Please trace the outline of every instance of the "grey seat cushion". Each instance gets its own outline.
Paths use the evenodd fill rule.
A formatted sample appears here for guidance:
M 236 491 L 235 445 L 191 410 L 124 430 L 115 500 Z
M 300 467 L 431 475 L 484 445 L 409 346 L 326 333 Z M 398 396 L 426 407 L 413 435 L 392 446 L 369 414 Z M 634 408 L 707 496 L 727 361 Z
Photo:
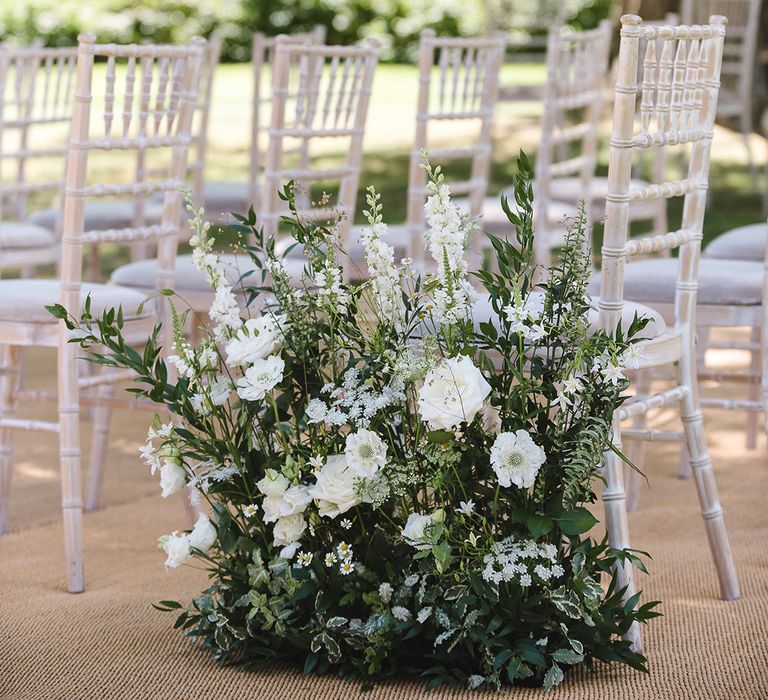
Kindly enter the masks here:
M 145 290 L 152 290 L 156 289 L 157 259 L 147 259 L 126 264 L 116 269 L 111 276 L 113 284 Z M 221 255 L 221 259 L 226 275 L 233 287 L 238 287 L 242 277 L 244 286 L 261 284 L 261 271 L 247 255 Z M 208 292 L 212 289 L 203 273 L 198 270 L 193 263 L 191 255 L 179 255 L 176 259 L 175 273 L 176 273 L 175 289 L 179 291 Z M 304 263 L 302 259 L 296 258 L 285 261 L 286 268 L 291 279 L 296 279 L 301 273 Z M 247 277 L 242 276 L 251 271 Z
M 0 280 L 0 321 L 18 321 L 32 323 L 55 323 L 56 319 L 46 310 L 45 306 L 60 303 L 61 287 L 58 280 L 45 280 L 15 279 L 13 280 Z M 95 316 L 108 309 L 122 307 L 125 319 L 129 320 L 151 316 L 151 308 L 144 308 L 140 317 L 136 313 L 139 305 L 146 301 L 146 296 L 134 290 L 111 285 L 83 283 L 81 287 L 81 305 L 84 305 L 87 295 L 91 296 L 91 313 Z
M 661 336 L 666 330 L 665 321 L 659 313 L 651 308 L 637 303 L 625 302 L 622 312 L 622 328 L 628 328 L 636 314 L 640 317 L 648 318 L 649 322 L 641 334 L 643 338 L 655 338 Z M 473 319 L 476 325 L 490 320 L 496 316 L 490 303 L 490 297 L 486 294 L 481 294 L 473 309 Z M 592 297 L 592 303 L 594 307 L 589 313 L 590 328 L 595 332 L 599 327 L 599 312 L 597 308 L 600 301 L 599 297 Z M 543 293 L 534 291 L 531 296 L 543 297 Z
M 119 229 L 132 226 L 134 218 L 134 202 L 125 200 L 87 200 L 84 207 L 84 230 L 96 230 Z M 35 213 L 30 217 L 30 221 L 52 231 L 56 229 L 61 210 L 57 208 L 48 208 Z M 157 224 L 160 220 L 163 212 L 163 201 L 148 199 L 144 205 L 145 225 Z
M 0 249 L 22 249 L 45 248 L 52 247 L 55 243 L 55 239 L 51 231 L 46 228 L 30 222 L 5 222 L 0 222 Z
M 703 256 L 709 258 L 755 261 L 761 262 L 765 260 L 766 252 L 766 246 L 768 242 L 768 223 L 762 221 L 761 223 L 742 226 L 721 234 L 710 243 L 703 252 Z
M 699 280 L 698 303 L 706 305 L 753 305 L 761 303 L 764 280 L 763 264 L 753 262 L 729 260 L 701 259 L 699 267 Z M 674 302 L 679 260 L 675 258 L 660 258 L 630 262 L 625 267 L 624 276 L 625 298 L 638 302 L 648 304 L 660 303 L 667 304 Z M 599 294 L 600 284 L 600 275 L 596 274 L 588 285 L 590 294 Z

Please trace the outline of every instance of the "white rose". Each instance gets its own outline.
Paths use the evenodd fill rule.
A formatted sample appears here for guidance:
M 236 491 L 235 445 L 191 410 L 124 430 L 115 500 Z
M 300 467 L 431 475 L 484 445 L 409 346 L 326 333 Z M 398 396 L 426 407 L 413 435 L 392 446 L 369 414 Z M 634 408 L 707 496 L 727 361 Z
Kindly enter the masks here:
M 246 401 L 254 401 L 261 400 L 282 380 L 285 366 L 284 360 L 275 354 L 265 359 L 257 359 L 245 372 L 245 376 L 237 380 L 236 384 L 238 397 Z
M 285 546 L 290 545 L 298 541 L 301 537 L 306 527 L 306 523 L 302 514 L 298 513 L 287 517 L 281 518 L 275 523 L 273 532 L 274 542 L 274 546 Z
M 273 497 L 281 497 L 285 491 L 289 488 L 290 482 L 285 476 L 273 469 L 267 469 L 265 477 L 256 483 L 257 489 L 266 496 Z
M 183 468 L 175 462 L 165 459 L 160 470 L 160 485 L 162 489 L 162 497 L 167 497 L 176 493 L 182 489 L 186 483 L 186 474 Z
M 514 484 L 522 489 L 532 487 L 541 465 L 547 460 L 544 450 L 533 442 L 529 434 L 523 429 L 515 432 L 504 432 L 497 437 L 491 449 L 490 458 L 491 464 L 501 486 L 508 487 Z
M 361 429 L 348 435 L 346 439 L 345 456 L 350 467 L 356 471 L 359 475 L 369 477 L 374 475 L 378 470 L 386 465 L 387 446 L 375 432 L 365 429 Z
M 188 537 L 189 546 L 206 553 L 216 541 L 217 533 L 216 529 L 205 514 L 201 513 L 192 530 Z
M 406 524 L 402 529 L 402 534 L 405 540 L 416 549 L 421 550 L 425 550 L 431 548 L 431 543 L 421 541 L 425 536 L 427 528 L 431 526 L 433 521 L 431 515 L 424 515 L 415 513 L 411 513 L 408 518 Z
M 180 535 L 176 532 L 161 538 L 161 545 L 167 556 L 165 563 L 166 568 L 175 568 L 184 563 L 190 558 L 191 554 L 189 539 L 187 535 Z
M 419 412 L 422 419 L 434 429 L 452 429 L 464 422 L 470 423 L 481 409 L 484 401 L 492 389 L 479 370 L 468 357 L 462 356 L 446 360 L 428 373 L 419 392 Z
M 255 319 L 250 319 L 246 321 L 236 335 L 226 344 L 227 364 L 232 367 L 246 366 L 275 353 L 281 347 L 283 336 L 283 327 L 285 316 L 272 316 L 266 315 Z
M 304 512 L 311 499 L 308 487 L 301 485 L 299 486 L 292 486 L 285 491 L 282 495 L 276 496 L 267 496 L 262 503 L 262 507 L 264 511 L 264 522 L 269 523 L 285 517 Z
M 327 458 L 324 466 L 317 474 L 317 483 L 310 488 L 310 494 L 317 502 L 320 515 L 333 518 L 359 504 L 362 500 L 355 487 L 355 482 L 361 475 L 349 466 L 345 455 L 332 455 Z

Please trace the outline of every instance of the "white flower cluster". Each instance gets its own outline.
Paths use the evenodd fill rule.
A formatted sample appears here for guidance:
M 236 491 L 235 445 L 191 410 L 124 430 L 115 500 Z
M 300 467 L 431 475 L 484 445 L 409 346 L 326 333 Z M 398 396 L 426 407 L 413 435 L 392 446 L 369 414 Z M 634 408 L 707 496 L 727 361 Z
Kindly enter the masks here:
M 342 314 L 346 313 L 348 304 L 350 300 L 350 295 L 347 289 L 343 283 L 342 272 L 340 268 L 329 264 L 324 268 L 319 270 L 315 273 L 313 282 L 316 287 L 315 291 L 328 308 L 330 307 Z
M 557 546 L 548 543 L 541 545 L 532 540 L 517 540 L 512 536 L 494 544 L 489 554 L 485 555 L 483 560 L 485 567 L 481 575 L 485 581 L 497 583 L 514 581 L 522 587 L 530 587 L 534 581 L 544 583 L 563 576 L 564 569 L 557 561 Z
M 399 378 L 395 378 L 379 392 L 369 385 L 360 382 L 359 370 L 352 368 L 346 371 L 341 388 L 328 383 L 321 389 L 321 393 L 328 394 L 330 401 L 327 403 L 317 397 L 309 401 L 306 410 L 307 421 L 311 424 L 325 423 L 331 425 L 342 426 L 350 423 L 361 428 L 366 428 L 374 416 L 383 409 L 402 403 L 406 400 L 404 381 Z
M 442 182 L 442 176 L 437 170 L 435 179 L 428 183 L 427 188 L 431 193 L 425 204 L 425 211 L 427 228 L 426 233 L 429 251 L 437 266 L 437 275 L 441 285 L 434 291 L 435 318 L 439 323 L 453 324 L 471 317 L 471 309 L 477 295 L 467 280 L 467 262 L 464 257 L 465 248 L 469 231 L 457 206 L 452 203 L 448 186 Z
M 521 335 L 530 342 L 534 342 L 546 336 L 546 332 L 542 324 L 542 319 L 544 312 L 544 298 L 542 293 L 531 293 L 523 301 L 518 299 L 515 304 L 506 305 L 503 311 L 510 323 L 510 330 Z
M 380 196 L 370 187 L 366 200 L 371 210 L 364 212 L 368 219 L 370 226 L 363 229 L 359 239 L 364 247 L 366 263 L 368 268 L 374 300 L 375 310 L 380 319 L 386 322 L 396 321 L 401 317 L 403 309 L 400 280 L 400 275 L 394 263 L 394 248 L 383 241 L 388 226 L 382 222 Z
M 324 563 L 327 568 L 332 568 L 336 563 L 340 564 L 338 568 L 340 573 L 345 576 L 350 574 L 354 571 L 353 550 L 352 545 L 342 541 L 336 548 L 331 550 L 324 555 Z
M 303 514 L 312 499 L 308 488 L 303 485 L 291 485 L 289 480 L 282 474 L 272 469 L 268 469 L 265 477 L 256 484 L 257 488 L 265 497 L 262 502 L 262 508 L 264 512 L 264 523 L 274 523 L 273 536 L 275 546 L 282 547 L 280 556 L 288 559 L 292 558 L 299 546 L 299 541 L 306 528 L 306 522 Z

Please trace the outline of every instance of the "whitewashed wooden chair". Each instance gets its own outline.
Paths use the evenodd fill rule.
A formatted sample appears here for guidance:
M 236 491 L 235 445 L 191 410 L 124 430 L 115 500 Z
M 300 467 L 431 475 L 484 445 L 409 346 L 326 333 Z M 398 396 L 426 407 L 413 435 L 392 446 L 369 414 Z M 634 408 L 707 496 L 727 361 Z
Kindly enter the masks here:
M 11 48 L 0 45 L 0 271 L 20 268 L 28 276 L 35 267 L 56 262 L 56 235 L 46 228 L 28 221 L 28 206 L 30 197 L 48 196 L 59 197 L 63 186 L 67 131 L 72 113 L 71 103 L 76 63 L 76 48 L 45 49 L 40 47 Z M 45 158 L 46 163 L 45 175 L 41 175 L 39 163 Z
M 230 212 L 245 213 L 252 204 L 258 210 L 258 197 L 263 185 L 264 158 L 268 136 L 267 132 L 272 99 L 271 68 L 274 52 L 276 37 L 268 37 L 258 31 L 252 36 L 251 51 L 252 99 L 251 108 L 251 122 L 249 156 L 249 181 L 209 181 L 204 183 L 203 202 L 208 216 L 214 220 L 227 216 Z M 292 43 L 322 45 L 325 41 L 326 31 L 325 26 L 317 25 L 312 31 L 292 33 L 290 36 Z
M 338 217 L 337 235 L 339 248 L 349 250 L 350 232 L 354 219 L 362 160 L 363 140 L 374 73 L 380 48 L 374 43 L 357 47 L 346 47 L 293 43 L 291 36 L 278 37 L 274 51 L 273 68 L 273 97 L 268 146 L 264 162 L 264 190 L 260 199 L 260 219 L 266 234 L 277 234 L 284 206 L 277 193 L 291 179 L 296 185 L 298 215 L 306 219 L 323 220 Z M 345 155 L 340 166 L 318 167 L 313 151 L 319 144 L 335 142 Z M 304 264 L 297 248 L 289 266 L 295 275 Z M 352 256 L 343 257 L 345 275 L 351 274 Z M 319 188 L 328 193 L 336 189 L 336 196 L 323 197 Z
M 147 300 L 145 295 L 126 288 L 82 282 L 83 246 L 102 241 L 127 245 L 137 240 L 157 240 L 162 263 L 158 268 L 157 288 L 173 287 L 176 242 L 181 226 L 181 187 L 185 181 L 191 124 L 205 40 L 195 38 L 189 47 L 99 45 L 92 34 L 79 36 L 77 71 L 67 165 L 62 236 L 61 275 L 57 280 L 0 280 L 0 348 L 2 352 L 2 389 L 0 393 L 0 531 L 8 530 L 8 506 L 12 468 L 12 431 L 17 430 L 40 430 L 59 434 L 64 527 L 68 588 L 72 593 L 84 590 L 82 546 L 82 509 L 79 426 L 80 391 L 127 378 L 125 372 L 102 373 L 94 377 L 81 377 L 82 360 L 77 346 L 68 342 L 73 336 L 63 322 L 56 322 L 44 306 L 59 303 L 72 315 L 79 318 L 86 296 L 90 296 L 93 315 L 118 306 L 123 310 L 127 342 L 142 343 L 158 318 L 164 322 L 163 346 L 170 349 L 172 331 L 167 307 L 159 299 L 153 311 L 151 303 L 140 313 L 138 306 Z M 18 397 L 18 350 L 26 345 L 58 348 L 58 422 L 14 419 Z M 84 210 L 87 199 L 120 195 L 148 195 L 165 192 L 163 217 L 158 225 L 105 230 L 84 230 Z M 163 179 L 94 185 L 89 161 L 100 152 L 108 152 L 113 159 L 122 153 L 133 159 L 138 148 L 169 160 Z M 94 58 L 106 58 L 106 74 L 103 90 L 94 90 Z M 120 108 L 116 107 L 116 83 L 119 76 L 122 84 Z M 39 401 L 52 392 L 36 392 L 33 397 Z M 94 107 L 94 95 L 103 106 Z M 137 96 L 137 82 L 143 87 Z
M 419 85 L 414 143 L 410 156 L 406 223 L 389 227 L 386 241 L 395 247 L 396 255 L 410 257 L 417 267 L 426 265 L 423 242 L 426 224 L 424 206 L 427 196 L 426 173 L 422 166 L 425 150 L 432 165 L 444 166 L 457 161 L 469 161 L 467 175 L 463 180 L 446 173 L 452 194 L 467 196 L 454 199 L 474 218 L 480 217 L 486 200 L 491 164 L 491 144 L 494 109 L 498 97 L 499 73 L 504 56 L 505 38 L 501 33 L 485 38 L 467 38 L 437 37 L 433 29 L 421 31 L 419 54 Z M 473 136 L 464 139 L 461 145 L 451 146 L 435 145 L 435 136 L 429 132 L 447 122 L 469 125 L 476 129 Z M 359 239 L 363 226 L 355 226 L 352 233 L 353 244 L 350 248 L 350 255 L 356 261 L 363 260 Z M 479 238 L 474 249 L 477 254 L 480 245 Z
M 597 160 L 597 142 L 605 94 L 605 86 L 611 38 L 611 23 L 605 20 L 597 29 L 579 32 L 568 27 L 552 28 L 547 39 L 547 79 L 545 87 L 541 142 L 536 160 L 536 170 L 534 211 L 537 233 L 535 242 L 537 263 L 548 265 L 551 250 L 561 244 L 564 232 L 564 220 L 577 214 L 579 200 L 586 200 L 588 214 L 591 210 L 592 186 Z M 489 232 L 505 237 L 514 230 L 502 208 L 499 196 L 485 198 L 481 225 Z M 552 196 L 557 182 L 568 179 L 574 184 L 573 192 L 581 193 L 567 203 Z M 507 188 L 503 193 L 513 200 L 513 190 Z
M 662 148 L 651 148 L 644 158 L 633 167 L 632 187 L 643 187 L 654 183 L 659 184 L 665 182 L 667 166 L 667 150 Z M 667 203 L 665 199 L 634 201 L 629 210 L 630 222 L 650 222 L 652 233 L 660 234 L 668 231 Z M 549 187 L 549 196 L 555 201 L 576 204 L 584 198 L 584 189 L 579 177 L 552 177 Z M 589 214 L 592 221 L 602 221 L 605 214 L 605 199 L 608 188 L 608 177 L 595 175 L 591 180 Z M 613 100 L 613 86 L 618 62 L 613 60 L 607 81 L 605 107 L 612 110 Z M 647 22 L 646 26 L 673 26 L 679 23 L 678 15 L 668 12 L 664 20 Z M 645 56 L 645 40 L 641 39 L 639 55 Z M 642 63 L 639 63 L 639 73 L 642 74 Z
M 339 196 L 334 209 L 343 214 L 341 235 L 346 238 L 348 227 L 354 216 L 362 157 L 362 144 L 374 69 L 378 59 L 378 47 L 335 47 L 313 44 L 294 44 L 292 37 L 280 36 L 274 49 L 272 116 L 268 130 L 269 148 L 264 160 L 265 191 L 273 196 L 259 197 L 258 219 L 268 233 L 274 231 L 280 215 L 285 212 L 276 192 L 291 178 L 306 190 L 315 182 L 329 187 L 334 181 L 339 183 Z M 193 264 L 191 254 L 176 257 L 176 290 L 199 315 L 207 313 L 213 297 L 209 282 Z M 113 272 L 112 282 L 144 292 L 152 291 L 158 261 L 150 259 L 125 264 Z M 344 162 L 339 168 L 317 168 L 312 165 L 312 149 L 315 144 L 334 140 L 343 142 L 339 147 L 345 153 Z M 248 257 L 225 254 L 221 260 L 234 285 L 239 283 L 241 275 L 256 269 Z M 304 265 L 299 250 L 295 250 L 288 265 L 296 275 Z M 288 84 L 276 83 L 278 46 L 282 57 L 280 79 Z M 318 216 L 330 213 L 326 207 Z
M 697 274 L 708 183 L 710 157 L 726 21 L 725 17 L 713 16 L 705 26 L 647 27 L 637 15 L 622 16 L 620 54 L 615 98 L 599 303 L 601 327 L 611 332 L 620 320 L 625 299 L 647 303 L 629 293 L 638 270 L 653 271 L 655 263 L 670 267 L 674 324 L 663 334 L 642 343 L 640 368 L 647 369 L 676 363 L 675 387 L 650 396 L 640 396 L 626 403 L 614 416 L 614 440 L 619 448 L 623 439 L 684 439 L 689 449 L 706 530 L 724 599 L 739 598 L 739 589 L 706 440 L 699 398 L 695 350 L 696 304 L 701 275 Z M 631 186 L 632 163 L 637 154 L 652 146 L 664 147 L 682 143 L 691 144 L 687 176 L 680 180 L 638 189 Z M 684 196 L 683 222 L 679 231 L 628 240 L 628 207 L 633 200 Z M 605 457 L 605 485 L 603 496 L 610 545 L 622 549 L 630 546 L 622 461 L 610 450 Z M 621 429 L 621 421 L 660 407 L 678 405 L 685 434 L 667 433 L 641 428 Z M 636 125 L 638 46 L 642 38 L 649 39 L 644 64 L 640 123 Z M 679 247 L 680 257 L 628 263 L 631 257 Z M 635 589 L 631 565 L 620 566 L 618 584 L 626 588 L 625 597 L 633 596 Z M 628 636 L 639 646 L 639 630 L 635 627 Z M 660 57 L 656 54 L 656 37 L 664 40 Z M 672 71 L 661 68 L 672 64 Z
M 754 190 L 758 190 L 758 171 L 750 139 L 753 130 L 753 111 L 752 96 L 761 8 L 765 4 L 760 0 L 681 0 L 681 21 L 687 24 L 704 23 L 710 14 L 718 13 L 728 17 L 728 34 L 725 42 L 720 94 L 717 116 L 738 120 L 747 156 Z

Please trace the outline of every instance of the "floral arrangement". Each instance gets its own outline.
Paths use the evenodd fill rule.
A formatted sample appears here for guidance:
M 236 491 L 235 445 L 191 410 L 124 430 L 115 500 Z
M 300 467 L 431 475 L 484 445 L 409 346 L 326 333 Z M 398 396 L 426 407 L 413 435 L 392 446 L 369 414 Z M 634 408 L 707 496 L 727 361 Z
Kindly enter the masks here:
M 611 448 L 611 421 L 627 383 L 623 370 L 637 360 L 635 341 L 646 322 L 640 319 L 610 335 L 590 327 L 587 283 L 591 265 L 583 215 L 571 224 L 558 262 L 544 275 L 533 267 L 532 170 L 522 155 L 515 184 L 516 211 L 502 203 L 516 231 L 514 242 L 491 237 L 495 271 L 469 272 L 464 253 L 474 227 L 452 202 L 440 169 L 428 166 L 427 246 L 435 271 L 421 276 L 407 259 L 396 265 L 377 193 L 368 190 L 367 227 L 362 237 L 368 274 L 362 282 L 345 283 L 335 241 L 339 220 L 307 222 L 296 212 L 292 183 L 283 194 L 291 213 L 282 222 L 303 249 L 307 261 L 300 280 L 291 280 L 273 240 L 263 238 L 252 210 L 238 225 L 256 244 L 247 249 L 259 271 L 248 283 L 248 307 L 242 311 L 200 212 L 194 213 L 194 259 L 215 290 L 209 329 L 195 348 L 181 335 L 186 315 L 174 313 L 176 343 L 169 367 L 162 358 L 157 328 L 141 354 L 124 344 L 122 312 L 66 320 L 84 347 L 101 347 L 93 361 L 135 370 L 141 385 L 131 390 L 162 405 L 170 421 L 155 420 L 142 454 L 167 497 L 186 487 L 205 510 L 191 531 L 171 533 L 160 540 L 169 570 L 196 559 L 210 571 L 210 586 L 187 605 L 165 600 L 158 607 L 180 613 L 176 624 L 222 661 L 255 667 L 283 659 L 302 664 L 305 673 L 331 671 L 358 679 L 417 673 L 431 683 L 497 688 L 507 683 L 559 684 L 570 667 L 595 660 L 623 662 L 645 671 L 645 659 L 622 638 L 632 624 L 655 617 L 655 603 L 642 604 L 617 589 L 614 569 L 627 564 L 643 567 L 636 552 L 616 550 L 589 535 L 597 521 L 590 510 L 603 453 Z

